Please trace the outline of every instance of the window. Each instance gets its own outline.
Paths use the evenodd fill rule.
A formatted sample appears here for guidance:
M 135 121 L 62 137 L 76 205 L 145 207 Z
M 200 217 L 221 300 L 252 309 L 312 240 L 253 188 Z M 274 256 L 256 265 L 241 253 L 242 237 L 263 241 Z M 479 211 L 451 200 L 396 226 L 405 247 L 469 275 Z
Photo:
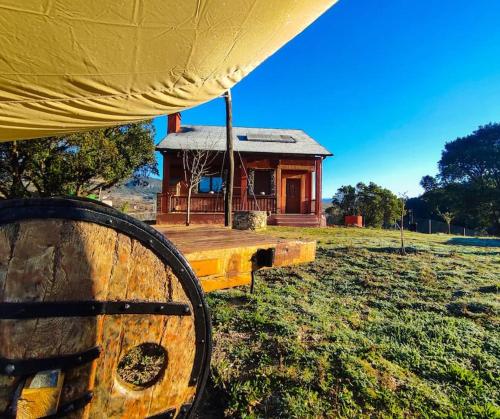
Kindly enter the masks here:
M 215 176 L 211 176 L 209 177 L 203 177 L 200 182 L 198 186 L 198 192 L 200 193 L 221 192 L 223 188 L 223 181 L 222 177 Z
M 274 170 L 253 170 L 249 175 L 249 193 L 251 194 L 255 193 L 255 195 L 273 195 L 275 191 L 274 190 L 274 185 L 275 181 L 274 176 Z M 253 186 L 253 191 L 251 190 Z

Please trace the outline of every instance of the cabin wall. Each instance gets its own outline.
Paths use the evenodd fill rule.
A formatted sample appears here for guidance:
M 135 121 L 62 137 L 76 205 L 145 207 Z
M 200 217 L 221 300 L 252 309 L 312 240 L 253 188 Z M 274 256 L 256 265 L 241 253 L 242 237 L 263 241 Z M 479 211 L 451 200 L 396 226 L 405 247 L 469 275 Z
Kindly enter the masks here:
M 267 202 L 266 209 L 273 208 L 272 213 L 287 215 L 287 180 L 300 180 L 300 198 L 299 210 L 292 212 L 296 215 L 314 215 L 318 216 L 321 212 L 321 208 L 317 201 L 318 196 L 321 197 L 321 174 L 322 158 L 312 157 L 267 156 L 260 154 L 235 154 L 235 170 L 233 194 L 236 198 L 239 206 L 243 209 L 251 209 L 256 207 L 257 203 L 256 199 L 263 199 L 259 202 Z M 163 190 L 171 196 L 178 197 L 187 196 L 187 188 L 184 178 L 184 173 L 181 152 L 164 153 L 164 164 L 163 173 L 164 177 Z M 248 193 L 249 173 L 261 170 L 273 170 L 274 186 L 271 195 L 255 196 Z M 217 224 L 224 220 L 220 216 L 220 205 L 216 205 L 210 214 L 192 214 L 192 223 L 212 223 Z M 165 217 L 160 213 L 165 212 L 163 208 L 158 215 L 159 221 L 169 218 L 169 222 L 180 223 L 185 219 L 183 213 L 172 213 L 170 217 Z M 222 156 L 213 163 L 212 173 L 222 174 L 221 167 L 223 162 Z M 222 198 L 222 194 L 196 193 L 192 197 L 212 199 L 218 197 Z M 276 202 L 269 208 L 269 202 Z M 313 197 L 314 189 L 317 190 Z M 317 182 L 313 187 L 313 181 Z

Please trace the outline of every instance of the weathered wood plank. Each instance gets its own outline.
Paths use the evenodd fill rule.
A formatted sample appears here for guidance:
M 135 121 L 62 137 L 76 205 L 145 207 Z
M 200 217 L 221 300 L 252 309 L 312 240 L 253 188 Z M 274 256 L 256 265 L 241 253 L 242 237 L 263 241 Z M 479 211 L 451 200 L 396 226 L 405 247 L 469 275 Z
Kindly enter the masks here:
M 200 281 L 205 292 L 251 284 L 251 272 L 255 268 L 252 258 L 259 249 L 275 248 L 275 259 L 273 267 L 288 266 L 315 261 L 316 241 L 284 240 L 268 235 L 213 226 L 205 227 L 198 226 L 192 227 L 174 227 L 158 226 L 157 228 L 183 252 Z
M 84 409 L 69 415 L 76 418 L 93 417 L 146 417 L 191 402 L 197 390 L 189 382 L 196 350 L 194 316 L 120 315 L 79 318 L 56 318 L 25 320 L 0 320 L 0 357 L 15 358 L 56 356 L 84 351 L 96 345 L 101 345 L 103 351 L 99 359 L 87 365 L 71 369 L 65 375 L 60 397 L 61 404 L 79 397 L 89 390 L 94 392 L 92 403 Z M 55 220 L 23 221 L 15 225 L 0 226 L 0 301 L 122 300 L 163 301 L 182 301 L 192 305 L 178 278 L 153 252 L 142 244 L 113 229 L 86 222 Z M 166 350 L 168 362 L 165 370 L 156 382 L 147 388 L 136 388 L 122 381 L 117 374 L 118 363 L 130 349 L 145 342 L 159 344 Z M 15 380 L 0 375 L 0 412 L 5 410 L 15 389 Z M 36 390 L 30 389 L 29 400 L 37 400 Z M 48 400 L 46 394 L 41 391 L 38 399 L 44 403 Z

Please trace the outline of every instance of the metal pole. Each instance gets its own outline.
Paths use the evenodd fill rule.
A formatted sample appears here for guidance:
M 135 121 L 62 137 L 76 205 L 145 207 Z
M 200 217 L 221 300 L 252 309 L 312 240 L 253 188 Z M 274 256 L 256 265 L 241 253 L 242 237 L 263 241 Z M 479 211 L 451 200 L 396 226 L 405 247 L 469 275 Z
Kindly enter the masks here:
M 231 91 L 229 90 L 224 94 L 226 105 L 226 150 L 228 157 L 228 170 L 226 176 L 225 203 L 225 226 L 232 226 L 232 203 L 233 193 L 234 171 L 234 158 L 233 143 L 232 120 L 232 104 Z
M 429 235 L 430 234 L 432 234 L 432 230 L 431 219 L 429 219 L 428 224 Z

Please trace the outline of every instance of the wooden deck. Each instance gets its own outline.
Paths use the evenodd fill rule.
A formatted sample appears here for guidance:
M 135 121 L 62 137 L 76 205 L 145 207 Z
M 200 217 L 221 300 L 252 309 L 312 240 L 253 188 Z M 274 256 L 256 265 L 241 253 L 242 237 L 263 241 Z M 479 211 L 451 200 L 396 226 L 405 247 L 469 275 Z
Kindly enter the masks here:
M 233 230 L 221 227 L 203 226 L 184 227 L 159 225 L 155 227 L 177 246 L 189 262 L 200 280 L 203 288 L 206 292 L 250 284 L 252 270 L 258 269 L 252 259 L 259 249 L 275 249 L 274 267 L 286 266 L 309 262 L 315 260 L 316 241 L 285 240 L 276 238 L 269 234 L 262 234 L 246 231 Z

